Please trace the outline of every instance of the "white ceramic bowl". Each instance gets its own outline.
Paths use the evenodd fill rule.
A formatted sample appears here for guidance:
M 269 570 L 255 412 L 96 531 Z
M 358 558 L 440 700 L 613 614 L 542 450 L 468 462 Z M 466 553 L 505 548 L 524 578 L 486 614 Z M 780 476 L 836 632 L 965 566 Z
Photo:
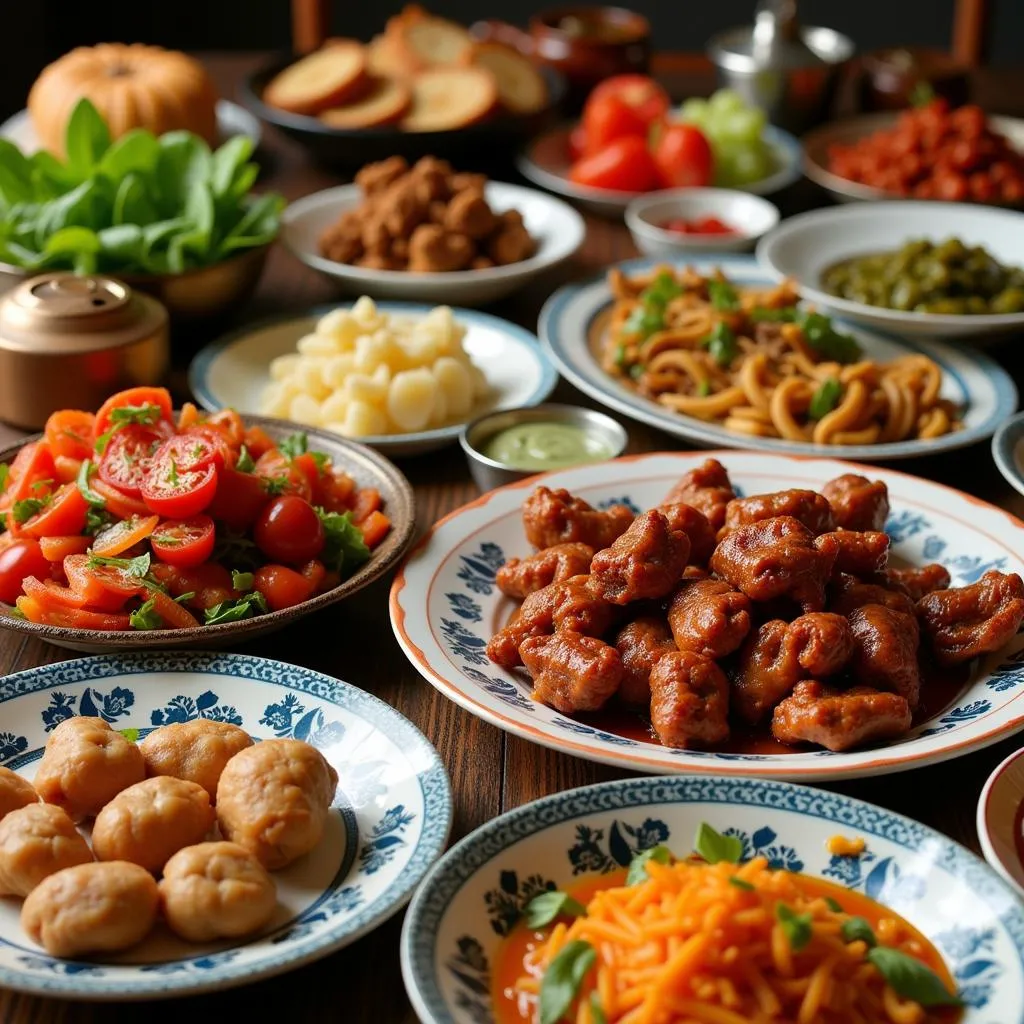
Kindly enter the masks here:
M 854 322 L 906 336 L 953 337 L 973 341 L 1024 329 L 1024 313 L 971 315 L 955 315 L 909 312 L 881 308 L 833 296 L 820 287 L 822 271 L 843 259 L 902 248 L 907 241 L 923 238 L 938 242 L 955 236 L 968 246 L 981 245 L 1002 263 L 1024 267 L 1024 213 L 996 207 L 968 204 L 916 201 L 888 201 L 856 204 L 817 210 L 788 219 L 758 242 L 756 258 L 776 279 L 794 278 L 804 299 Z
M 986 782 L 979 800 L 976 817 L 976 825 L 983 854 L 988 863 L 1024 898 L 1024 750 L 1017 750 L 1004 759 L 993 771 Z
M 1007 481 L 1020 493 L 1024 495 L 1024 413 L 1019 413 L 1005 420 L 993 436 L 991 446 L 993 458 L 997 467 Z
M 320 255 L 318 241 L 324 229 L 337 220 L 343 211 L 359 204 L 362 194 L 358 185 L 339 186 L 309 195 L 289 205 L 282 216 L 281 241 L 301 261 L 331 279 L 342 293 L 371 295 L 374 299 L 402 299 L 443 304 L 475 305 L 495 301 L 519 289 L 544 271 L 570 258 L 583 242 L 586 230 L 582 217 L 565 202 L 534 189 L 491 181 L 485 187 L 486 200 L 496 213 L 516 208 L 522 215 L 527 229 L 537 242 L 537 250 L 531 258 L 509 265 L 487 269 L 432 273 L 369 269 L 336 262 Z
M 554 795 L 503 814 L 456 844 L 429 872 L 414 897 L 405 918 L 401 942 L 402 974 L 417 1016 L 425 1024 L 494 1024 L 492 974 L 502 938 L 515 928 L 526 902 L 545 888 L 567 889 L 591 875 L 625 867 L 636 853 L 664 843 L 679 857 L 690 853 L 697 827 L 704 822 L 743 841 L 744 857 L 765 856 L 773 867 L 799 871 L 865 894 L 895 909 L 936 945 L 950 970 L 965 1002 L 962 1024 L 1024 1024 L 1024 907 L 999 877 L 973 854 L 946 837 L 914 821 L 844 795 L 774 781 L 684 777 L 618 780 Z M 829 856 L 827 839 L 837 833 L 864 838 L 868 847 L 861 857 Z
M 625 222 L 639 250 L 648 257 L 670 257 L 682 253 L 737 252 L 752 249 L 756 241 L 779 222 L 780 215 L 777 207 L 762 197 L 738 190 L 711 188 L 683 188 L 653 193 L 631 201 L 625 212 Z M 680 218 L 691 221 L 713 215 L 734 229 L 736 234 L 729 235 L 707 234 L 685 234 L 659 226 L 670 219 Z

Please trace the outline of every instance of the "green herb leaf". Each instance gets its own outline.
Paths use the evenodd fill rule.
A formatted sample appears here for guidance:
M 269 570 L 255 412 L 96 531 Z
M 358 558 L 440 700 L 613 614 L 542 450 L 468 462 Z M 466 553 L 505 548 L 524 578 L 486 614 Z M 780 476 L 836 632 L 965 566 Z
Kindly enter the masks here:
M 822 419 L 837 406 L 842 395 L 842 386 L 838 378 L 830 377 L 825 379 L 814 393 L 811 399 L 808 411 L 809 418 L 817 421 Z
M 90 553 L 88 565 L 92 567 L 103 566 L 110 566 L 119 568 L 125 571 L 127 575 L 141 579 L 147 577 L 151 564 L 150 553 L 146 552 L 131 559 L 125 559 L 114 557 L 100 556 Z
M 713 864 L 723 861 L 730 863 L 738 863 L 742 860 L 743 846 L 742 842 L 738 837 L 724 835 L 705 822 L 701 822 L 698 828 L 694 842 L 694 851 L 709 864 Z
M 252 473 L 255 467 L 255 462 L 252 457 L 246 446 L 242 445 L 240 449 L 239 456 L 235 465 L 236 471 L 244 473 Z
M 639 298 L 644 305 L 649 308 L 664 308 L 670 301 L 683 293 L 683 288 L 677 281 L 672 273 L 668 271 L 662 271 L 640 294 Z
M 239 592 L 252 590 L 254 585 L 254 574 L 250 572 L 241 572 L 236 570 L 232 570 L 232 589 Z
M 642 306 L 636 306 L 623 323 L 623 331 L 630 335 L 637 335 L 643 340 L 664 328 L 665 322 L 663 309 L 647 309 Z
M 607 1018 L 601 1003 L 599 993 L 595 990 L 590 993 L 590 1011 L 592 1024 L 607 1024 Z
M 645 371 L 643 365 L 639 363 L 635 363 L 629 367 L 629 375 L 631 379 L 636 380 L 643 376 Z
M 753 322 L 793 322 L 797 320 L 799 312 L 796 306 L 787 306 L 778 308 L 754 307 L 749 314 L 749 319 Z
M 167 482 L 172 486 L 177 486 L 180 479 L 176 460 L 173 456 L 169 456 L 169 460 L 170 468 L 166 478 Z
M 807 343 L 823 358 L 844 364 L 855 362 L 861 355 L 861 347 L 853 337 L 836 331 L 830 317 L 816 312 L 806 312 L 798 318 Z
M 196 591 L 188 591 L 190 592 L 183 593 L 175 597 L 174 601 L 180 604 L 184 604 L 196 596 Z
M 904 999 L 912 999 L 926 1007 L 939 1006 L 959 1006 L 963 1003 L 958 995 L 950 992 L 940 977 L 922 962 L 894 948 L 879 946 L 868 951 L 866 959 L 876 967 L 895 992 Z
M 755 886 L 749 882 L 736 876 L 730 876 L 728 880 L 733 886 L 746 891 L 755 891 Z
M 581 940 L 572 940 L 565 945 L 551 962 L 541 980 L 539 999 L 539 1024 L 558 1024 L 576 997 L 582 981 L 596 961 L 596 952 L 590 944 Z
M 90 483 L 91 476 L 96 472 L 96 466 L 89 460 L 83 460 L 76 479 L 76 485 L 80 493 L 87 503 L 97 509 L 106 509 L 106 500 L 91 488 Z
M 739 351 L 734 331 L 724 322 L 718 322 L 711 333 L 701 344 L 709 350 L 712 357 L 718 365 L 724 368 L 729 366 L 738 354 Z
M 128 405 L 115 408 L 110 412 L 110 421 L 118 427 L 122 427 L 130 424 L 153 425 L 160 421 L 163 415 L 161 407 L 155 404 L 144 404 L 142 405 Z
M 140 729 L 132 727 L 128 727 L 122 729 L 116 730 L 130 742 L 134 743 L 138 741 L 140 734 Z
M 277 445 L 279 451 L 291 460 L 302 454 L 306 453 L 308 449 L 308 436 L 303 432 L 292 433 Z
M 844 921 L 841 926 L 841 934 L 844 941 L 848 943 L 856 941 L 864 941 L 869 948 L 877 946 L 877 939 L 869 923 L 865 918 L 858 916 L 853 916 Z
M 330 457 L 327 453 L 316 450 L 309 450 L 307 453 L 313 460 L 317 467 L 318 475 L 322 475 L 326 466 L 330 461 Z
M 254 541 L 240 534 L 218 528 L 212 559 L 230 567 L 239 565 L 254 568 L 261 564 L 264 560 Z
M 204 617 L 206 625 L 213 625 L 237 621 L 270 611 L 262 592 L 254 590 L 235 600 L 224 601 L 204 611 Z
M 708 281 L 707 285 L 710 302 L 713 308 L 720 311 L 737 311 L 740 307 L 740 300 L 735 288 L 727 281 L 712 280 Z
M 130 614 L 130 624 L 133 629 L 140 630 L 149 630 L 162 628 L 164 624 L 163 619 L 155 609 L 154 602 L 152 597 Z
M 10 466 L 6 463 L 0 463 L 0 493 L 2 493 L 6 488 L 10 472 Z
M 833 912 L 840 913 L 844 912 L 842 905 L 835 899 L 827 896 L 825 899 L 826 904 Z
M 369 559 L 370 551 L 366 544 L 361 531 L 352 521 L 350 512 L 341 513 L 329 512 L 316 505 L 316 511 L 324 528 L 325 536 L 325 544 L 320 558 L 327 569 L 338 572 L 344 578 Z
M 69 119 L 66 131 L 65 146 L 68 167 L 82 180 L 93 172 L 111 144 L 109 129 L 93 104 L 85 97 L 78 101 Z
M 10 607 L 6 609 L 6 614 L 10 617 L 25 620 L 26 618 L 25 614 L 21 610 L 20 608 L 14 607 Z
M 285 492 L 289 486 L 289 479 L 287 475 L 276 475 L 272 476 L 267 476 L 262 478 L 263 487 L 268 496 L 277 496 Z
M 585 907 L 565 892 L 557 891 L 547 891 L 531 899 L 524 909 L 524 917 L 527 927 L 533 930 L 542 928 L 549 924 L 556 918 L 560 916 L 576 917 L 585 915 Z
M 672 863 L 672 853 L 665 845 L 657 845 L 649 849 L 638 852 L 631 860 L 626 879 L 626 885 L 631 886 L 645 882 L 648 878 L 647 863 L 652 860 L 658 863 L 667 864 Z
M 27 498 L 15 502 L 12 507 L 12 514 L 15 522 L 20 525 L 23 524 L 43 510 L 47 504 L 47 498 Z
M 711 393 L 711 385 L 709 380 L 706 378 L 700 381 L 697 386 L 696 392 L 699 397 L 708 397 Z
M 625 370 L 627 367 L 627 346 L 623 344 L 619 344 L 616 348 L 615 352 L 614 361 L 615 365 L 621 369 Z
M 812 917 L 810 913 L 800 914 L 796 913 L 792 908 L 783 903 L 777 903 L 776 908 L 776 917 L 780 924 L 792 950 L 797 953 L 808 945 L 812 937 Z

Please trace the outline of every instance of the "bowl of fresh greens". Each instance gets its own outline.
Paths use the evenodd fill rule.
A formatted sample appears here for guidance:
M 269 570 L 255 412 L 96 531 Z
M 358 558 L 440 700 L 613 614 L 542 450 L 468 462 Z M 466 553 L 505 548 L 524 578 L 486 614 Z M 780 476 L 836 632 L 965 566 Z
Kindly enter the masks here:
M 235 136 L 213 151 L 201 137 L 185 130 L 157 135 L 139 128 L 112 141 L 106 122 L 87 99 L 78 102 L 68 123 L 64 161 L 44 150 L 27 156 L 11 141 L 0 138 L 0 289 L 48 269 L 110 274 L 160 299 L 178 321 L 221 315 L 248 297 L 258 281 L 268 249 L 278 233 L 284 199 L 275 193 L 253 194 L 251 190 L 260 169 L 250 158 L 254 143 L 246 136 Z

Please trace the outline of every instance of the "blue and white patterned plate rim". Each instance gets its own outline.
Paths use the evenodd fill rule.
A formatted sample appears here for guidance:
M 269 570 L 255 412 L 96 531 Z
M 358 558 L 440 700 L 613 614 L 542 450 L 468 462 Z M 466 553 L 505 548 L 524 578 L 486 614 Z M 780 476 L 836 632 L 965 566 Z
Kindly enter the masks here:
M 185 652 L 171 651 L 85 657 L 26 670 L 0 678 L 0 704 L 34 693 L 97 680 L 159 672 L 219 675 L 253 680 L 313 696 L 343 709 L 382 733 L 423 766 L 416 771 L 423 799 L 423 821 L 408 862 L 400 877 L 356 914 L 338 926 L 327 925 L 309 935 L 300 935 L 289 950 L 283 941 L 274 946 L 275 952 L 251 964 L 234 964 L 229 957 L 218 963 L 219 954 L 196 958 L 196 965 L 204 968 L 201 978 L 191 971 L 160 973 L 140 964 L 138 985 L 124 982 L 112 984 L 89 975 L 94 961 L 54 961 L 72 968 L 64 973 L 35 974 L 0 967 L 0 985 L 15 990 L 83 999 L 149 999 L 231 987 L 291 970 L 342 948 L 380 925 L 405 905 L 422 876 L 443 851 L 450 832 L 453 810 L 449 778 L 437 751 L 413 724 L 383 700 L 339 679 L 299 666 L 253 655 L 207 651 Z M 256 941 L 273 943 L 275 935 L 260 935 Z M 41 952 L 37 960 L 54 960 Z
M 514 809 L 478 827 L 444 854 L 427 874 L 410 903 L 401 934 L 401 965 L 406 988 L 420 1019 L 431 1024 L 448 1024 L 452 1021 L 437 983 L 436 943 L 439 924 L 454 895 L 475 874 L 521 840 L 577 818 L 623 808 L 684 804 L 716 804 L 770 809 L 836 822 L 846 830 L 890 840 L 912 854 L 927 848 L 933 864 L 962 879 L 1004 925 L 1019 959 L 1019 971 L 1024 974 L 1024 906 L 1010 886 L 980 858 L 948 837 L 912 819 L 847 795 L 782 781 L 710 776 L 675 775 L 611 781 L 547 796 Z
M 303 312 L 278 315 L 251 322 L 227 333 L 202 348 L 191 361 L 188 373 L 189 387 L 199 404 L 207 410 L 216 411 L 224 407 L 210 389 L 209 376 L 213 363 L 236 345 L 257 332 L 287 323 L 321 317 L 337 309 L 353 306 L 353 301 L 317 305 Z M 540 371 L 540 379 L 535 389 L 521 405 L 531 407 L 546 400 L 557 384 L 558 372 L 535 334 L 525 328 L 492 314 L 452 305 L 452 313 L 456 320 L 484 325 L 505 334 L 520 345 L 534 360 Z M 412 433 L 371 436 L 357 439 L 368 446 L 397 446 L 402 444 L 457 439 L 465 424 L 459 424 Z M 405 316 L 424 316 L 436 307 L 428 303 L 392 300 L 382 300 L 374 303 L 380 311 Z M 243 410 L 254 414 L 258 410 Z
M 952 362 L 966 362 L 986 378 L 993 391 L 991 406 L 980 423 L 936 438 L 870 445 L 826 446 L 775 439 L 743 436 L 683 414 L 665 411 L 652 402 L 616 386 L 596 364 L 581 368 L 568 353 L 565 340 L 561 335 L 565 313 L 582 292 L 604 282 L 604 275 L 560 287 L 544 304 L 539 317 L 538 334 L 550 357 L 570 382 L 606 406 L 675 435 L 705 444 L 791 454 L 832 456 L 869 461 L 909 458 L 963 447 L 987 439 L 1018 408 L 1018 390 L 1011 376 L 992 358 L 975 349 L 952 346 L 936 340 L 907 339 L 836 319 L 861 335 L 877 337 L 912 352 L 923 353 L 935 361 L 956 384 L 964 398 L 971 398 L 969 389 Z M 735 273 L 742 282 L 774 285 L 776 280 L 751 256 L 734 254 L 702 255 L 700 259 L 640 257 L 615 264 L 625 273 L 648 270 L 661 265 L 692 266 L 702 273 L 718 267 Z M 586 326 L 611 303 L 611 295 L 590 311 Z M 590 360 L 588 337 L 582 340 Z
M 1019 492 L 1024 494 L 1024 473 L 1016 455 L 1016 449 L 1024 439 L 1024 411 L 1007 419 L 998 429 L 992 439 L 992 455 L 997 467 L 1005 479 Z

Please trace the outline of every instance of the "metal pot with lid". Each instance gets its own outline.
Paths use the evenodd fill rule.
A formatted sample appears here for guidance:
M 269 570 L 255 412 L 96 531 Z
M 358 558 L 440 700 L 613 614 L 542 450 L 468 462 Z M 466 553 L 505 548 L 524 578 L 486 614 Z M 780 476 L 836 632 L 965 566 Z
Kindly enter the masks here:
M 62 408 L 96 410 L 110 394 L 126 387 L 157 383 L 166 373 L 169 363 L 168 313 L 160 303 L 113 278 L 101 275 L 79 276 L 69 272 L 52 272 L 24 281 L 0 299 L 0 419 L 27 430 L 41 428 L 51 413 Z
M 848 37 L 827 27 L 802 27 L 797 20 L 796 0 L 761 0 L 756 10 L 754 24 L 728 30 L 714 37 L 709 44 L 708 53 L 718 70 L 720 84 L 741 94 L 746 102 L 762 108 L 771 123 L 799 134 L 827 118 L 835 95 L 839 68 L 853 55 L 854 45 Z

